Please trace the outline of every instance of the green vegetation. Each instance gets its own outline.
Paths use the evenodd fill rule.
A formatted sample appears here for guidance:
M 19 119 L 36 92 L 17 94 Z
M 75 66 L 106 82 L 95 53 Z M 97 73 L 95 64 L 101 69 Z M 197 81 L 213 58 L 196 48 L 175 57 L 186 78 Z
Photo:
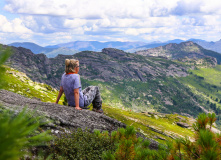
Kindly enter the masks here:
M 218 65 L 214 68 L 200 68 L 193 70 L 189 70 L 190 75 L 186 77 L 179 78 L 180 81 L 188 87 L 190 88 L 193 93 L 193 98 L 195 98 L 200 104 L 202 106 L 208 110 L 211 111 L 215 112 L 217 116 L 217 123 L 219 127 L 221 123 L 221 96 L 221 85 L 220 81 L 221 77 L 221 65 Z
M 197 121 L 193 126 L 193 127 L 195 131 L 195 139 L 192 143 L 188 138 L 185 138 L 177 139 L 173 146 L 174 146 L 171 150 L 171 155 L 168 157 L 171 159 L 178 159 L 182 160 L 186 159 L 201 160 L 217 160 L 221 158 L 221 146 L 220 139 L 221 141 L 221 136 L 220 134 L 216 134 L 211 131 L 211 127 L 214 122 L 215 122 L 215 113 L 206 115 L 207 114 L 203 113 L 198 116 Z M 207 127 L 208 124 L 210 127 Z
M 203 111 L 196 104 L 192 99 L 193 92 L 187 87 L 181 83 L 175 78 L 168 78 L 163 77 L 149 81 L 147 82 L 135 81 L 130 80 L 129 82 L 125 80 L 118 83 L 105 82 L 97 81 L 91 81 L 81 78 L 83 88 L 90 85 L 94 85 L 99 86 L 102 94 L 102 98 L 105 104 L 115 107 L 122 108 L 129 108 L 137 112 L 146 111 L 152 111 L 171 114 L 176 113 L 180 114 L 185 113 L 196 117 L 196 116 Z
M 118 120 L 124 123 L 129 126 L 133 126 L 136 130 L 142 133 L 147 137 L 150 137 L 161 143 L 165 143 L 165 141 L 166 140 L 172 140 L 171 137 L 183 137 L 187 136 L 191 138 L 193 138 L 193 133 L 191 129 L 183 128 L 177 125 L 176 126 L 176 122 L 179 122 L 178 116 L 183 118 L 182 122 L 189 123 L 191 126 L 191 119 L 190 119 L 186 117 L 175 114 L 168 114 L 164 115 L 162 114 L 156 115 L 152 115 L 144 113 L 136 113 L 129 109 L 128 110 L 124 110 L 116 108 L 111 107 L 106 105 L 103 105 L 104 113 L 108 116 Z M 156 129 L 159 131 L 163 132 L 163 134 L 158 133 L 150 129 L 152 128 Z M 159 137 L 163 138 L 165 140 L 161 140 Z
M 30 155 L 30 151 L 31 147 L 38 146 L 46 145 L 46 142 L 51 140 L 52 138 L 49 134 L 49 132 L 42 132 L 39 127 L 44 123 L 41 121 L 42 117 L 38 117 L 34 116 L 33 117 L 34 113 L 30 114 L 25 109 L 21 112 L 16 116 L 15 117 L 15 113 L 7 111 L 1 110 L 0 115 L 0 159 L 9 160 L 16 160 L 26 154 L 26 155 Z
M 56 138 L 53 143 L 49 148 L 48 154 L 53 154 L 52 160 L 53 159 L 87 159 L 94 160 L 101 159 L 102 157 L 102 153 L 105 151 L 110 150 L 113 148 L 115 148 L 112 143 L 107 131 L 102 133 L 101 133 L 97 130 L 93 132 L 92 134 L 90 130 L 83 130 L 80 128 L 75 131 L 72 131 L 72 133 L 64 133 L 59 137 Z
M 134 127 L 129 126 L 126 128 L 119 128 L 118 131 L 115 131 L 110 134 L 106 131 L 101 133 L 99 130 L 96 130 L 92 133 L 88 130 L 83 131 L 79 129 L 75 131 L 70 134 L 65 134 L 60 138 L 56 138 L 53 145 L 49 148 L 48 154 L 53 154 L 53 159 L 88 159 L 93 160 L 102 159 L 107 160 L 111 159 L 124 160 L 146 159 L 155 158 L 165 158 L 168 154 L 168 150 L 162 145 L 160 145 L 158 151 L 149 149 L 150 142 L 137 137 Z
M 112 132 L 111 136 L 111 140 L 112 140 L 116 147 L 116 149 L 111 151 L 104 152 L 103 155 L 103 159 L 106 160 L 132 160 L 151 159 L 166 159 L 168 152 L 168 151 L 164 146 L 160 145 L 157 151 L 149 149 L 150 144 L 149 140 L 142 140 L 144 139 L 136 137 L 136 132 L 133 127 L 127 127 L 126 129 L 122 128 L 118 129 L 118 131 Z
M 95 130 L 93 134 L 89 130 L 83 131 L 79 129 L 75 131 L 71 134 L 64 134 L 61 138 L 57 138 L 54 143 L 50 148 L 48 154 L 54 153 L 53 159 L 90 159 L 119 160 L 152 160 L 156 159 L 163 160 L 177 160 L 175 159 L 184 160 L 188 159 L 199 160 L 217 160 L 221 158 L 221 144 L 220 142 L 221 138 L 221 134 L 216 134 L 211 131 L 211 127 L 215 121 L 215 114 L 207 114 L 203 113 L 198 116 L 197 121 L 192 125 L 195 131 L 194 140 L 190 140 L 187 136 L 184 138 L 178 138 L 173 141 L 167 141 L 166 145 L 159 144 L 158 150 L 152 150 L 149 148 L 150 144 L 150 141 L 136 136 L 136 132 L 135 128 L 131 126 L 127 126 L 126 128 L 119 128 L 118 130 L 111 133 L 106 132 L 102 132 Z
M 43 117 L 38 117 L 34 116 L 33 117 L 34 113 L 28 113 L 25 109 L 18 114 L 13 112 L 4 110 L 0 104 L 0 155 L 0 159 L 9 160 L 16 160 L 20 158 L 23 158 L 24 155 L 28 155 L 30 154 L 29 149 L 31 149 L 31 147 L 42 145 L 46 143 L 48 141 L 52 139 L 52 138 L 48 133 L 50 132 L 43 132 L 38 128 L 44 123 L 41 121 Z M 7 49 L 5 50 L 1 50 L 0 55 L 0 84 L 1 84 L 0 88 L 6 85 L 7 83 L 3 83 L 6 77 L 5 76 L 5 68 L 1 66 L 7 59 L 10 55 L 10 51 L 11 50 Z M 40 158 L 39 156 L 38 159 Z
M 5 50 L 1 48 L 3 46 L 0 46 L 0 87 L 1 89 L 4 85 L 6 83 L 4 82 L 5 76 L 4 78 L 5 72 L 5 68 L 2 66 L 7 59 L 8 59 L 11 54 L 10 48 L 5 49 Z
M 31 98 L 37 98 L 44 102 L 55 102 L 58 94 L 57 90 L 48 85 L 36 82 L 34 82 L 23 73 L 15 70 L 6 66 L 4 66 L 4 70 L 6 71 L 4 75 L 4 84 L 2 87 L 2 89 L 8 90 L 25 96 Z M 60 100 L 59 104 L 62 104 L 62 101 L 63 97 L 61 97 L 61 102 Z

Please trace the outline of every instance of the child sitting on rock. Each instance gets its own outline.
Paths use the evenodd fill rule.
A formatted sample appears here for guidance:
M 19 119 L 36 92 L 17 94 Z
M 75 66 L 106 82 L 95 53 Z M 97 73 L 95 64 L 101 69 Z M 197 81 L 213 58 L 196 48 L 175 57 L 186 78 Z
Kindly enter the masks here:
M 69 106 L 75 107 L 76 110 L 88 109 L 88 107 L 92 102 L 93 106 L 93 111 L 95 111 L 99 113 L 103 113 L 102 106 L 102 102 L 99 90 L 100 89 L 96 86 L 90 86 L 86 88 L 82 91 L 80 76 L 78 73 L 79 71 L 79 61 L 75 59 L 66 59 L 65 62 L 65 72 L 62 76 L 61 80 L 60 89 L 56 102 L 57 104 L 64 91 Z

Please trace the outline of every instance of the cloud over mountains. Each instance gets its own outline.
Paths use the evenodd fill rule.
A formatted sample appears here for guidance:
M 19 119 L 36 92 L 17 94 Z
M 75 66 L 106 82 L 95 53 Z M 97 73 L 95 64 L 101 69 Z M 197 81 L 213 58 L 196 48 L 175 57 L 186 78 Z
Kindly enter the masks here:
M 2 7 L 5 11 L 18 15 L 18 18 L 11 20 L 7 19 L 4 15 L 0 15 L 0 24 L 6 24 L 12 27 L 0 27 L 1 34 L 8 32 L 26 36 L 20 36 L 20 41 L 29 38 L 38 42 L 49 44 L 65 42 L 77 40 L 90 40 L 107 41 L 111 40 L 130 41 L 144 41 L 165 40 L 177 38 L 185 39 L 194 38 L 199 38 L 209 40 L 218 40 L 220 36 L 221 20 L 221 2 L 217 0 L 212 1 L 206 0 L 172 0 L 168 1 L 162 0 L 111 0 L 53 0 L 40 0 L 36 1 L 28 0 L 6 0 L 4 5 Z M 9 35 L 9 39 L 14 37 Z

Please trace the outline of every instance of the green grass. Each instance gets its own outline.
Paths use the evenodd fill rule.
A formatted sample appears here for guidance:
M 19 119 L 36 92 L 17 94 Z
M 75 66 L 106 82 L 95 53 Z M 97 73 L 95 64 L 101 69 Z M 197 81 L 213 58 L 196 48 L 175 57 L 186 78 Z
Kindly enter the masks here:
M 145 135 L 150 138 L 155 138 L 155 136 L 159 136 L 164 138 L 168 140 L 171 140 L 171 138 L 155 132 L 149 129 L 147 126 L 150 126 L 166 133 L 169 135 L 174 135 L 180 137 L 185 137 L 185 136 L 193 138 L 194 132 L 189 129 L 184 128 L 177 126 L 179 125 L 174 124 L 179 121 L 177 117 L 181 115 L 173 114 L 168 114 L 164 116 L 156 118 L 154 116 L 150 116 L 150 117 L 143 113 L 138 113 L 128 109 L 129 110 L 124 110 L 117 108 L 112 107 L 104 104 L 103 107 L 104 112 L 106 115 L 118 120 L 128 125 L 134 126 L 136 129 Z M 189 123 L 189 119 L 187 117 L 181 116 L 182 117 L 186 119 L 186 123 Z M 164 143 L 165 141 L 159 139 L 155 139 L 161 143 Z
M 177 115 L 168 115 L 164 118 L 157 119 L 153 117 L 149 117 L 141 113 L 137 113 L 131 110 L 133 107 L 125 107 L 123 101 L 117 96 L 124 91 L 123 88 L 127 83 L 123 85 L 118 84 L 115 86 L 111 84 L 105 83 L 107 82 L 89 81 L 82 78 L 82 83 L 85 85 L 95 85 L 99 86 L 101 90 L 101 94 L 104 102 L 103 107 L 105 114 L 122 122 L 128 125 L 132 125 L 138 130 L 139 130 L 147 136 L 151 138 L 156 136 L 162 137 L 166 139 L 172 139 L 170 138 L 155 132 L 151 131 L 147 126 L 155 127 L 162 131 L 172 132 L 176 135 L 186 136 L 185 135 L 192 137 L 193 133 L 189 129 L 185 129 L 178 126 L 174 123 L 179 119 L 175 119 Z M 7 71 L 5 75 L 6 81 L 3 89 L 5 89 L 25 96 L 31 98 L 35 97 L 40 99 L 44 102 L 55 102 L 58 92 L 58 91 L 54 89 L 50 86 L 45 84 L 37 83 L 30 80 L 26 75 L 11 68 L 5 67 Z M 146 83 L 142 83 L 136 88 L 142 91 L 145 91 L 145 86 L 148 87 L 150 86 Z M 130 86 L 136 87 L 136 82 L 130 82 Z M 155 139 L 160 142 L 164 144 L 164 141 L 159 139 Z M 61 97 L 60 104 L 64 101 Z M 153 109 L 149 109 L 148 111 L 153 111 Z M 92 108 L 92 104 L 90 107 Z
M 190 75 L 186 77 L 179 78 L 180 81 L 184 84 L 190 88 L 193 93 L 193 97 L 197 97 L 197 101 L 209 111 L 215 112 L 217 115 L 218 120 L 216 122 L 221 129 L 221 122 L 221 95 L 221 65 L 217 65 L 216 67 L 212 68 L 201 68 L 193 70 L 189 70 Z M 211 105 L 215 105 L 215 107 L 211 107 Z
M 172 113 L 176 113 L 180 114 L 182 113 L 186 113 L 192 116 L 196 116 L 202 111 L 192 102 L 191 97 L 192 93 L 190 89 L 181 83 L 175 78 L 170 77 L 166 78 L 167 77 L 161 77 L 157 79 L 152 80 L 148 80 L 148 82 L 145 82 L 129 80 L 120 81 L 119 83 L 114 83 L 97 81 L 93 81 L 87 80 L 81 77 L 82 84 L 83 88 L 88 87 L 86 86 L 92 85 L 99 86 L 102 94 L 102 98 L 105 104 L 116 107 L 121 108 L 129 108 L 133 110 L 138 112 L 145 111 L 154 111 L 172 114 Z M 165 101 L 171 102 L 166 104 Z
M 221 65 L 218 65 L 214 68 L 202 68 L 195 70 L 191 70 L 193 74 L 197 75 L 198 76 L 204 77 L 205 82 L 211 84 L 221 87 Z
M 34 98 L 35 97 L 41 99 L 41 101 L 46 102 L 55 102 L 58 94 L 58 91 L 50 86 L 42 83 L 34 82 L 23 73 L 16 70 L 12 69 L 8 67 L 5 67 L 6 71 L 6 73 L 4 76 L 5 83 L 4 84 L 2 87 L 2 89 L 8 90 L 18 94 L 23 95 L 30 98 Z M 63 97 L 61 97 L 61 99 L 58 104 L 62 104 L 63 100 Z

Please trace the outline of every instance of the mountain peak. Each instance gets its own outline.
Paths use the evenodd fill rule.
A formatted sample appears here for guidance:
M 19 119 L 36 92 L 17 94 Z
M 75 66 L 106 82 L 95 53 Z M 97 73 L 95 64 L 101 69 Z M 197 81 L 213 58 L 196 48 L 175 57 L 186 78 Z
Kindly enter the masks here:
M 113 48 L 106 48 L 102 49 L 102 52 L 105 53 L 114 58 L 117 58 L 121 56 L 125 56 L 127 54 L 122 50 L 121 50 Z
M 198 44 L 191 41 L 186 41 L 188 42 L 183 42 L 179 44 L 173 43 L 172 43 L 162 46 L 150 49 L 139 51 L 135 52 L 136 54 L 148 56 L 159 56 L 166 57 L 172 59 L 176 59 L 188 57 L 189 58 L 195 58 L 200 59 L 208 57 L 213 57 L 217 59 L 218 64 L 220 64 L 221 60 L 221 55 L 218 53 L 213 51 L 209 51 L 203 48 L 199 45 Z

